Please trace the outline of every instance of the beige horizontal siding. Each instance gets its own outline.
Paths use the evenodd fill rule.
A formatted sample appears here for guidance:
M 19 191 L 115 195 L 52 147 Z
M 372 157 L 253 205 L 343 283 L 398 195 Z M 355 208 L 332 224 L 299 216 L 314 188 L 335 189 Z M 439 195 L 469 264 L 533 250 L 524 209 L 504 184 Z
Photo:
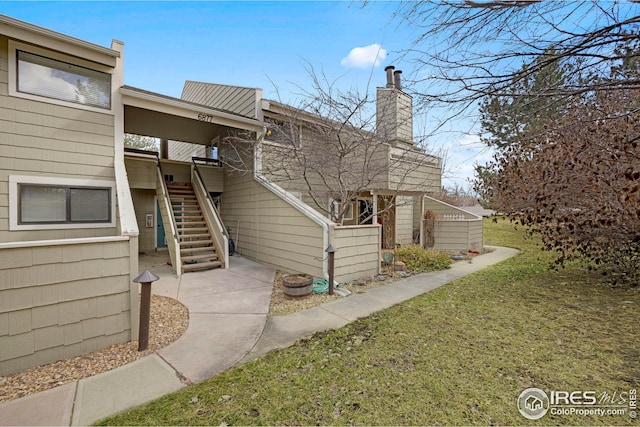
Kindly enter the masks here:
M 395 214 L 396 221 L 396 230 L 395 243 L 404 245 L 413 243 L 413 198 L 406 196 L 396 196 L 396 216 Z
M 86 243 L 0 249 L 0 375 L 6 375 L 38 365 L 78 355 L 131 339 L 130 244 L 129 240 L 116 240 L 108 242 Z
M 333 235 L 332 239 L 333 245 L 337 250 L 335 254 L 335 280 L 339 282 L 345 282 L 364 277 L 369 277 L 378 274 L 379 270 L 380 256 L 380 227 L 375 225 L 373 226 L 347 226 L 334 228 L 332 233 Z
M 441 176 L 441 171 L 439 167 L 428 164 L 429 159 L 426 155 L 423 162 L 418 162 L 401 159 L 394 159 L 390 160 L 389 173 L 389 181 L 390 189 L 404 191 L 418 191 L 426 193 L 436 191 L 440 188 L 441 184 L 440 178 Z
M 424 197 L 424 211 L 432 211 L 436 214 L 435 229 L 434 228 L 435 241 L 434 248 L 441 250 L 461 250 L 465 251 L 471 249 L 478 250 L 482 248 L 483 240 L 483 230 L 482 219 L 475 215 L 460 208 L 445 203 L 429 197 Z
M 469 227 L 469 249 L 480 250 L 483 246 L 483 220 L 475 220 L 470 222 Z
M 209 192 L 224 192 L 224 171 L 222 168 L 202 165 L 198 165 L 198 169 L 199 171 L 206 189 Z
M 155 194 L 155 189 L 151 190 L 147 189 L 131 189 L 131 193 L 139 232 L 139 252 L 145 252 L 154 251 L 156 247 L 155 242 L 156 226 L 155 222 L 152 227 L 146 227 L 146 215 L 151 214 L 155 217 L 156 213 Z
M 221 213 L 224 223 L 232 228 L 231 236 L 236 242 L 237 251 L 244 256 L 292 273 L 305 273 L 322 278 L 323 238 L 323 228 L 318 225 L 253 179 L 251 174 L 243 175 L 237 174 L 225 177 L 225 191 L 222 198 Z
M 188 163 L 180 162 L 176 162 L 168 160 L 161 160 L 162 173 L 165 175 L 173 175 L 173 182 L 191 182 L 191 165 Z
M 155 190 L 157 183 L 157 165 L 155 159 L 144 159 L 133 157 L 129 157 L 125 156 L 125 166 L 129 183 L 129 187 L 133 189 L 146 189 Z
M 413 215 L 413 228 L 415 229 L 419 229 L 422 216 L 423 202 L 423 196 L 419 196 L 414 198 Z
M 445 221 L 436 220 L 434 229 L 435 239 L 435 243 L 434 248 L 440 250 L 459 250 L 466 251 L 472 249 L 478 250 L 482 248 L 482 219 L 475 220 Z

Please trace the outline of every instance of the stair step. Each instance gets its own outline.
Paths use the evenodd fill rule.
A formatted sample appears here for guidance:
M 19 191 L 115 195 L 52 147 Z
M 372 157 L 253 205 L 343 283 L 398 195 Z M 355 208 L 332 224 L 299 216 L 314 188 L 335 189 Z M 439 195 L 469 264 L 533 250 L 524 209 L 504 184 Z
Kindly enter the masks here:
M 174 197 L 178 198 L 181 197 L 195 197 L 195 191 L 181 190 L 168 189 L 168 191 L 169 195 L 173 198 Z
M 197 206 L 181 207 L 175 206 L 174 212 L 181 214 L 182 216 L 197 215 L 202 215 L 202 211 L 201 211 L 199 206 Z
M 211 262 L 206 262 L 190 264 L 183 264 L 182 269 L 183 272 L 200 270 L 218 268 L 222 266 L 222 263 L 219 261 L 213 261 Z
M 202 234 L 198 235 L 179 235 L 180 243 L 181 248 L 188 245 L 194 245 L 203 246 L 203 244 L 212 244 L 213 242 L 208 234 Z M 206 239 L 200 239 L 200 237 L 204 238 Z M 197 238 L 194 241 L 193 238 Z M 193 240 L 186 240 L 191 239 Z
M 209 246 L 204 246 L 200 247 L 182 248 L 180 250 L 181 255 L 183 254 L 204 252 L 208 252 L 213 250 L 213 247 Z
M 180 219 L 185 222 L 194 221 L 204 221 L 204 219 L 202 215 L 178 215 L 180 216 L 175 218 L 178 219 Z
M 205 227 L 194 227 L 190 228 L 179 228 L 177 231 L 179 235 L 179 236 L 183 236 L 192 237 L 195 235 L 202 235 L 209 236 L 208 229 Z
M 214 252 L 207 254 L 194 255 L 182 256 L 181 259 L 183 263 L 190 261 L 209 260 L 213 261 L 218 260 L 218 255 Z
M 182 190 L 191 191 L 193 190 L 193 186 L 191 185 L 177 185 L 171 184 L 167 186 L 168 189 L 175 190 Z
M 166 182 L 168 195 L 178 235 L 182 263 L 181 268 L 182 272 L 187 272 L 221 267 L 222 263 L 215 251 L 214 245 L 192 184 L 188 182 Z

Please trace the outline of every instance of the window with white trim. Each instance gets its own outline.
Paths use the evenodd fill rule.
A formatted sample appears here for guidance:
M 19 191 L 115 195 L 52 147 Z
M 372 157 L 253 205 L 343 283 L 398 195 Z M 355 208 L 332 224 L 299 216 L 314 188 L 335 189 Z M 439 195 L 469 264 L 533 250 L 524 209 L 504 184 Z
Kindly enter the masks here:
M 77 187 L 42 185 L 26 184 L 18 184 L 19 191 L 18 224 L 44 224 L 67 223 L 84 223 L 91 222 L 95 223 L 110 222 L 111 188 Z
M 17 60 L 17 91 L 24 93 L 46 97 L 109 110 L 111 106 L 111 75 L 109 74 L 27 52 L 20 50 L 16 50 Z
M 115 187 L 114 182 L 59 178 L 10 176 L 10 230 L 17 230 L 56 229 L 69 228 L 98 228 L 115 226 L 114 211 L 115 202 L 114 197 Z
M 335 221 L 338 219 L 342 202 L 336 199 L 330 198 L 329 201 L 329 210 L 331 213 L 331 220 Z M 344 210 L 345 208 L 342 219 L 345 220 L 353 220 L 353 201 L 351 201 L 345 205 Z
M 113 68 L 102 64 L 9 39 L 9 95 L 22 98 L 105 113 L 112 113 L 112 76 Z

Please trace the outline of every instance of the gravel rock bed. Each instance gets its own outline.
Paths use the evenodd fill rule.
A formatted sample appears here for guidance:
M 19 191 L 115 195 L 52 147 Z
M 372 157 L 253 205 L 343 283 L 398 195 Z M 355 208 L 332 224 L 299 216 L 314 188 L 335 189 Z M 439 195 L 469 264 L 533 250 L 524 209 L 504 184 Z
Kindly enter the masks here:
M 149 341 L 148 349 L 143 352 L 137 352 L 138 341 L 115 345 L 87 354 L 41 366 L 36 367 L 8 376 L 0 376 L 0 402 L 13 400 L 111 370 L 129 363 L 165 347 L 178 339 L 187 329 L 189 322 L 189 313 L 186 307 L 174 299 L 156 295 L 152 295 L 151 303 Z
M 282 281 L 282 277 L 289 273 L 281 271 L 276 272 L 270 306 L 269 314 L 274 315 L 284 315 L 315 307 L 327 302 L 337 299 L 344 298 L 336 294 L 331 296 L 327 294 L 313 294 L 303 297 L 291 297 L 285 294 Z M 340 286 L 340 288 L 350 291 L 352 294 L 365 292 L 366 290 L 391 283 L 403 278 L 410 277 L 413 273 L 408 271 L 394 271 L 391 266 L 381 266 L 380 275 L 350 282 Z M 452 260 L 452 263 L 463 262 L 471 262 L 479 253 L 469 253 L 451 252 L 462 254 L 463 260 Z M 484 248 L 480 253 L 487 253 L 492 250 Z
M 345 298 L 336 294 L 332 295 L 324 294 L 313 294 L 303 297 L 290 297 L 284 293 L 282 278 L 288 273 L 281 271 L 277 271 L 275 277 L 271 300 L 269 313 L 272 315 L 284 315 L 311 308 L 336 299 Z M 353 294 L 363 292 L 369 289 L 391 283 L 399 279 L 399 275 L 394 275 L 389 271 L 383 271 L 382 275 L 386 275 L 386 279 L 381 281 L 374 277 L 368 278 L 363 281 L 354 281 L 340 286 L 341 289 L 345 289 L 349 291 Z

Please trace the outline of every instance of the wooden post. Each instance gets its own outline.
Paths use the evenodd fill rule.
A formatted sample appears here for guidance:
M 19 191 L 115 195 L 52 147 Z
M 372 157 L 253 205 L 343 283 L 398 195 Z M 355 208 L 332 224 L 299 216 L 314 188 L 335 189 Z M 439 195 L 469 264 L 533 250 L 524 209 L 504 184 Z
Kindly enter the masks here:
M 151 282 L 141 283 L 141 291 L 140 314 L 139 337 L 139 342 L 138 351 L 145 351 L 148 347 L 150 315 L 151 291 Z
M 330 244 L 326 250 L 328 254 L 328 267 L 329 295 L 334 295 L 334 260 L 336 249 Z
M 148 271 L 145 271 L 132 281 L 141 284 L 140 319 L 139 332 L 139 342 L 138 351 L 145 351 L 148 347 L 150 313 L 151 293 L 151 286 L 153 282 L 159 279 L 156 275 Z

